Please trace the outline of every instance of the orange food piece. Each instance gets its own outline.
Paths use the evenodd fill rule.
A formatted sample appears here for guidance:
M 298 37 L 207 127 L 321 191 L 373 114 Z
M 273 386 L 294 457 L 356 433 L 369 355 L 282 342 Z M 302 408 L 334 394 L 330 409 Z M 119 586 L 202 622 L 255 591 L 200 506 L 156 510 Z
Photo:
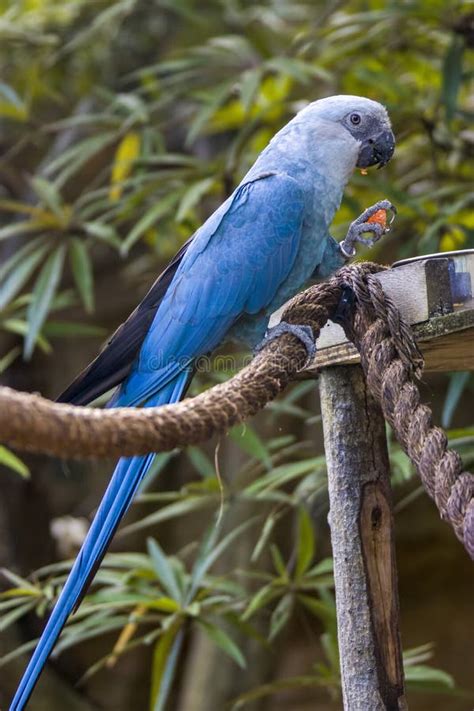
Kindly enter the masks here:
M 377 223 L 381 225 L 385 228 L 387 224 L 387 211 L 384 209 L 380 209 L 382 210 L 379 210 L 367 220 L 367 222 L 372 223 Z

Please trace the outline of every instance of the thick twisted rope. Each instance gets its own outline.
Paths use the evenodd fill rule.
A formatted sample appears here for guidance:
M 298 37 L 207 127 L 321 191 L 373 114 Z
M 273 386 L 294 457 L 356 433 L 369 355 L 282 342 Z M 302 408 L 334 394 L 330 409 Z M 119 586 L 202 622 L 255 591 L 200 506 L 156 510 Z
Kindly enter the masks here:
M 413 380 L 422 376 L 423 360 L 414 340 L 411 330 L 400 317 L 399 311 L 384 293 L 380 283 L 373 275 L 367 275 L 365 280 L 360 278 L 356 270 L 352 270 L 347 280 L 364 306 L 356 311 L 352 322 L 347 329 L 347 333 L 360 352 L 362 366 L 366 375 L 368 387 L 380 405 L 385 418 L 394 430 L 400 444 L 417 469 L 426 491 L 435 502 L 442 518 L 452 525 L 457 536 L 464 544 L 470 556 L 474 559 L 474 475 L 464 470 L 462 460 L 458 453 L 448 448 L 447 438 L 443 430 L 433 425 L 431 409 L 420 403 L 420 393 Z
M 216 386 L 194 398 L 176 404 L 141 409 L 127 408 L 100 410 L 54 403 L 39 396 L 0 387 L 0 441 L 20 449 L 68 457 L 96 457 L 127 456 L 155 451 L 167 451 L 179 446 L 200 443 L 253 415 L 278 395 L 304 366 L 307 358 L 305 347 L 297 337 L 287 333 L 266 345 L 249 364 L 230 380 Z M 367 263 L 343 268 L 327 282 L 312 287 L 292 299 L 281 318 L 291 324 L 311 326 L 315 338 L 335 310 L 344 288 L 350 286 L 356 297 L 355 307 L 346 327 L 347 334 L 359 350 L 369 389 L 380 404 L 385 417 L 395 431 L 401 445 L 416 467 L 428 493 L 435 501 L 443 519 L 449 522 L 474 560 L 474 475 L 464 471 L 458 454 L 447 448 L 447 439 L 442 430 L 432 425 L 432 413 L 426 405 L 421 405 L 419 392 L 414 382 L 422 374 L 423 360 L 409 327 L 402 319 L 398 310 L 385 295 L 379 282 L 373 275 L 382 267 Z
M 191 399 L 187 399 L 177 404 L 146 408 L 121 408 L 105 410 L 54 403 L 37 395 L 19 392 L 8 388 L 0 388 L 0 441 L 20 449 L 60 456 L 81 458 L 127 456 L 157 451 L 168 451 L 176 447 L 203 442 L 213 435 L 222 433 L 256 413 L 281 392 L 306 362 L 306 348 L 298 338 L 290 334 L 286 334 L 267 345 L 254 359 L 233 378 Z M 308 304 L 301 316 L 317 336 L 321 327 L 325 324 L 340 299 L 341 288 L 335 280 L 321 285 L 315 302 Z M 286 317 L 294 323 L 300 316 L 297 306 L 300 296 L 294 300 L 296 310 L 289 308 Z

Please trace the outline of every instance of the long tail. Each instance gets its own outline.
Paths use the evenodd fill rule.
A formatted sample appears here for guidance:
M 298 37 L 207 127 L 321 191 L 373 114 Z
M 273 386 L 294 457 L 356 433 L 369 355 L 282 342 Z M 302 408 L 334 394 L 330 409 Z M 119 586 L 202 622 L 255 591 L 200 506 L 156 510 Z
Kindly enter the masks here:
M 155 455 L 147 455 L 120 459 L 113 474 L 97 512 L 79 553 L 19 685 L 10 707 L 10 711 L 23 711 L 47 660 L 70 614 L 76 609 L 87 590 L 119 524 L 130 504 Z M 155 405 L 177 402 L 182 397 L 189 379 L 189 372 L 183 371 L 146 404 Z

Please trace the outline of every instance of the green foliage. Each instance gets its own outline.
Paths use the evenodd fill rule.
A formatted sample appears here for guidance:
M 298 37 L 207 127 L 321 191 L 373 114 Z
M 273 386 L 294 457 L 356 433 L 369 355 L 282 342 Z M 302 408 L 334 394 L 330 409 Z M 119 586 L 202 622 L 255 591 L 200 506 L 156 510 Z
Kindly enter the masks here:
M 12 452 L 5 447 L 0 444 L 0 464 L 7 467 L 15 472 L 24 478 L 28 478 L 30 474 L 29 468 Z
M 334 235 L 343 237 L 347 222 L 375 200 L 388 196 L 400 209 L 395 228 L 371 253 L 373 260 L 388 261 L 420 253 L 474 246 L 473 196 L 472 72 L 469 68 L 468 4 L 414 1 L 401 3 L 352 0 L 342 3 L 277 0 L 207 0 L 205 15 L 197 0 L 98 0 L 47 0 L 13 3 L 2 1 L 0 25 L 2 152 L 0 199 L 0 330 L 17 339 L 0 358 L 0 374 L 20 356 L 31 357 L 35 348 L 49 355 L 54 337 L 104 336 L 92 322 L 99 268 L 107 260 L 126 260 L 129 267 L 116 277 L 120 287 L 133 290 L 139 280 L 145 285 L 237 183 L 271 136 L 307 101 L 335 93 L 364 94 L 387 104 L 398 140 L 396 157 L 384 171 L 354 176 L 334 225 Z M 218 524 L 212 524 L 199 547 L 191 538 L 180 551 L 166 552 L 150 537 L 146 553 L 109 553 L 79 611 L 67 625 L 57 652 L 109 632 L 116 639 L 108 655 L 93 665 L 90 676 L 140 645 L 152 646 L 150 710 L 164 709 L 189 635 L 197 627 L 241 668 L 248 662 L 243 647 L 246 638 L 256 639 L 265 648 L 282 640 L 288 628 L 303 618 L 320 644 L 321 654 L 305 675 L 273 681 L 236 698 L 234 708 L 285 689 L 321 686 L 337 697 L 340 685 L 331 562 L 314 547 L 326 509 L 325 460 L 305 438 L 304 427 L 318 424 L 305 399 L 314 384 L 301 382 L 269 407 L 265 427 L 279 436 L 264 436 L 251 425 L 234 428 L 229 435 L 245 462 L 232 479 L 223 472 L 224 513 Z M 191 446 L 182 458 L 196 475 L 175 491 L 152 493 L 151 484 L 177 452 L 158 456 L 138 500 L 138 507 L 153 507 L 119 533 L 123 537 L 138 531 L 155 532 L 163 522 L 185 522 L 202 513 L 216 515 L 220 505 L 220 486 L 212 457 Z M 47 614 L 71 565 L 63 562 L 36 571 L 28 581 L 4 570 L 10 588 L 0 596 L 1 630 L 29 613 Z M 406 673 L 411 689 L 453 691 L 450 675 L 425 665 L 432 650 L 425 647 L 406 655 Z M 459 373 L 450 380 L 442 420 L 449 427 L 469 380 Z M 404 454 L 391 442 L 390 455 L 395 484 L 407 487 L 414 473 Z M 249 560 L 242 570 L 226 570 L 225 563 L 244 535 L 251 541 Z M 451 430 L 450 439 L 468 461 L 474 460 L 473 432 Z M 13 453 L 1 448 L 0 461 L 25 477 L 29 471 Z M 233 529 L 232 514 L 240 504 L 251 508 L 256 516 Z M 85 320 L 72 322 L 66 310 L 80 303 Z M 35 645 L 30 641 L 3 658 L 4 665 Z M 297 440 L 283 425 L 290 419 L 301 432 Z M 397 506 L 407 506 L 419 490 L 410 489 Z M 193 390 L 207 387 L 210 379 L 198 376 Z M 214 382 L 229 376 L 220 371 L 211 375 Z
M 2 53 L 12 52 L 15 59 L 32 52 L 35 60 L 11 62 L 8 83 L 0 84 L 0 111 L 4 117 L 9 148 L 3 161 L 14 176 L 26 160 L 32 177 L 22 190 L 0 196 L 3 224 L 0 239 L 15 242 L 0 300 L 5 305 L 27 288 L 35 274 L 34 301 L 27 316 L 28 330 L 25 354 L 30 355 L 61 279 L 66 244 L 75 287 L 87 312 L 92 312 L 94 255 L 106 248 L 125 256 L 141 242 L 152 262 L 169 256 L 240 179 L 265 143 L 303 101 L 332 93 L 361 93 L 383 101 L 390 110 L 398 138 L 397 158 L 383 174 L 354 178 L 336 222 L 336 233 L 342 237 L 346 221 L 383 194 L 396 202 L 401 211 L 393 239 L 376 247 L 398 256 L 474 245 L 474 224 L 472 220 L 472 111 L 468 99 L 473 74 L 466 69 L 470 48 L 464 4 L 422 3 L 385 4 L 375 0 L 327 6 L 322 3 L 228 2 L 208 0 L 205 24 L 194 0 L 171 5 L 157 0 L 149 5 L 156 36 L 172 35 L 173 39 L 152 52 L 140 51 L 133 31 L 145 48 L 147 25 L 141 4 L 134 0 L 64 3 L 43 0 L 37 4 L 19 4 L 6 10 L 0 31 L 4 37 Z M 26 131 L 24 125 L 34 120 L 35 131 Z M 19 262 L 14 260 L 20 250 L 27 250 Z M 117 63 L 117 50 L 125 55 Z
M 473 380 L 473 374 L 469 372 L 457 372 L 452 374 L 451 374 L 444 404 L 442 416 L 442 426 L 446 428 L 450 426 L 452 421 L 453 415 L 463 394 L 470 385 L 472 388 Z
M 114 640 L 108 653 L 93 664 L 81 680 L 115 665 L 118 658 L 142 645 L 154 648 L 151 663 L 150 710 L 165 709 L 187 638 L 197 627 L 240 668 L 246 668 L 245 639 L 255 639 L 265 648 L 277 642 L 298 619 L 319 638 L 322 657 L 314 662 L 306 675 L 280 679 L 249 690 L 234 700 L 232 708 L 239 709 L 253 700 L 287 689 L 321 687 L 336 699 L 341 694 L 335 605 L 333 593 L 332 559 L 319 557 L 316 545 L 320 523 L 313 513 L 316 507 L 326 507 L 324 458 L 313 456 L 312 447 L 296 444 L 290 436 L 268 439 L 264 457 L 259 447 L 250 453 L 245 443 L 242 455 L 247 457 L 237 477 L 224 483 L 224 516 L 220 516 L 219 484 L 214 466 L 202 451 L 190 446 L 187 455 L 196 475 L 178 491 L 142 492 L 135 504 L 140 507 L 152 505 L 154 510 L 118 532 L 120 537 L 176 519 L 185 526 L 187 519 L 207 508 L 214 519 L 198 545 L 191 539 L 176 553 L 165 553 L 155 538 L 147 538 L 147 553 L 109 553 L 97 573 L 93 587 L 65 629 L 55 650 L 59 654 L 77 644 L 111 633 Z M 0 595 L 0 629 L 5 629 L 31 611 L 43 616 L 53 604 L 69 571 L 71 560 L 47 566 L 33 573 L 31 582 L 3 569 L 3 573 L 11 587 Z M 413 690 L 457 693 L 452 677 L 426 664 L 432 652 L 430 644 L 407 653 L 405 662 L 408 686 Z M 225 564 L 244 536 L 254 550 L 244 568 L 232 569 Z M 236 507 L 250 503 L 256 514 L 234 527 L 230 526 Z M 33 640 L 0 658 L 0 666 L 6 665 L 35 645 Z M 297 419 L 301 408 L 291 391 L 282 400 L 282 405 L 294 405 Z M 158 459 L 156 474 L 172 459 L 173 454 Z M 237 446 L 241 445 L 241 434 L 234 439 Z M 390 456 L 399 455 L 394 445 Z
M 128 643 L 128 636 L 140 634 L 138 644 L 155 644 L 152 674 L 151 709 L 161 709 L 166 701 L 178 659 L 177 652 L 190 621 L 200 625 L 209 638 L 241 666 L 245 666 L 245 660 L 239 648 L 222 626 L 226 621 L 236 626 L 235 610 L 238 606 L 237 599 L 243 596 L 243 590 L 238 584 L 219 576 L 210 576 L 210 569 L 226 551 L 255 521 L 249 520 L 222 536 L 220 526 L 213 524 L 204 538 L 189 569 L 180 558 L 166 555 L 154 539 L 148 539 L 148 554 L 108 554 L 96 580 L 102 585 L 99 591 L 90 593 L 66 629 L 57 647 L 58 653 L 80 642 L 112 631 L 121 630 L 117 643 L 108 655 L 96 663 L 87 673 L 86 678 L 137 644 L 137 639 Z M 0 595 L 1 629 L 5 629 L 19 618 L 34 609 L 41 615 L 54 599 L 69 570 L 69 566 L 59 563 L 35 572 L 35 586 L 6 569 L 2 572 L 15 587 Z M 8 663 L 25 649 L 21 647 L 1 660 L 0 664 Z

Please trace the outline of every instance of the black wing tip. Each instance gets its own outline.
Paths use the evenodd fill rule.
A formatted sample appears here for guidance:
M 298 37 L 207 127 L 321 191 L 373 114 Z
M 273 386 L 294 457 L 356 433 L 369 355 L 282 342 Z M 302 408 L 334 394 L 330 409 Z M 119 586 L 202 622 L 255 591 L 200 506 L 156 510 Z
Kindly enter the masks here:
M 89 398 L 87 393 L 80 392 L 76 392 L 76 389 L 68 388 L 58 396 L 55 401 L 56 403 L 69 404 L 77 406 L 86 405 L 90 403 L 93 398 Z
M 95 394 L 98 389 L 97 378 L 91 378 L 91 365 L 84 371 L 82 371 L 56 399 L 56 403 L 62 403 L 74 405 L 85 405 L 89 403 L 101 393 Z
M 56 403 L 65 403 L 78 406 L 82 406 L 87 405 L 102 395 L 112 390 L 116 387 L 127 377 L 130 367 L 127 362 L 123 367 L 109 374 L 103 375 L 99 369 L 95 370 L 91 369 L 79 375 L 56 399 Z

